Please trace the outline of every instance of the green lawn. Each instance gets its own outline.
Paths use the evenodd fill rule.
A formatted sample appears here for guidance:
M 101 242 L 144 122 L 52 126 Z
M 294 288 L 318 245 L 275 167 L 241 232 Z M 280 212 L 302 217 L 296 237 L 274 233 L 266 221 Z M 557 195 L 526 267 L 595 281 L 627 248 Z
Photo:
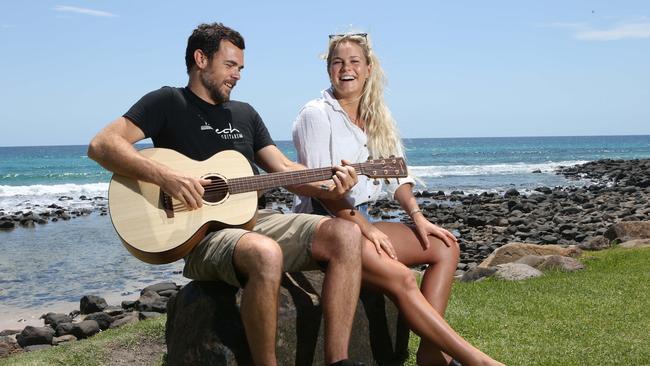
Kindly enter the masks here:
M 585 270 L 572 273 L 552 272 L 540 278 L 519 282 L 488 280 L 483 282 L 455 284 L 446 317 L 454 329 L 479 348 L 493 357 L 509 365 L 650 365 L 650 248 L 628 249 L 616 249 L 601 252 L 587 253 L 581 260 L 588 266 Z M 419 340 L 413 335 L 411 339 L 412 350 L 416 349 Z M 415 365 L 413 356 L 407 364 Z
M 472 343 L 495 358 L 509 365 L 650 365 L 650 255 L 650 248 L 616 249 L 586 254 L 582 259 L 587 266 L 587 270 L 571 273 L 552 272 L 541 278 L 520 282 L 488 281 L 455 284 L 447 315 L 452 326 Z M 140 354 L 156 345 L 160 350 L 128 365 L 163 364 L 163 344 L 165 316 L 155 319 L 104 332 L 88 340 L 0 360 L 0 365 L 111 365 L 117 356 Z M 417 345 L 417 337 L 411 336 L 412 352 Z M 416 365 L 412 356 L 407 365 Z
M 157 318 L 123 326 L 118 329 L 104 331 L 89 339 L 65 344 L 46 350 L 19 354 L 13 357 L 0 360 L 0 366 L 18 365 L 35 366 L 55 365 L 76 366 L 127 365 L 135 366 L 140 365 L 163 365 L 164 334 L 166 317 L 162 316 Z M 127 355 L 139 355 L 136 359 L 129 362 L 123 362 Z M 158 352 L 150 352 L 158 348 Z

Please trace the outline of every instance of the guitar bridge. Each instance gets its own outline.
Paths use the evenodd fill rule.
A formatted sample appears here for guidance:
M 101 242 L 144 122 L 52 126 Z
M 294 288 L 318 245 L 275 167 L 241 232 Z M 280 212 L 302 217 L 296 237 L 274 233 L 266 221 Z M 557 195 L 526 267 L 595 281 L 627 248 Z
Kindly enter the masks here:
M 167 218 L 173 218 L 174 216 L 174 212 L 173 207 L 172 198 L 161 189 L 160 192 L 160 199 L 161 205 L 166 214 Z

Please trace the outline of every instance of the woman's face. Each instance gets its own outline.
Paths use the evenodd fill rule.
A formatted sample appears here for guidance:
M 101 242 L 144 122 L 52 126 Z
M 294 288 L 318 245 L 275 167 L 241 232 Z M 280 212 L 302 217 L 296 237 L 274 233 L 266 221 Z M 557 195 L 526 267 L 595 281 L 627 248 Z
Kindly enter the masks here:
M 328 69 L 329 76 L 337 99 L 343 99 L 359 97 L 362 93 L 364 85 L 370 74 L 371 68 L 368 64 L 361 47 L 356 42 L 342 42 L 332 51 L 331 60 Z

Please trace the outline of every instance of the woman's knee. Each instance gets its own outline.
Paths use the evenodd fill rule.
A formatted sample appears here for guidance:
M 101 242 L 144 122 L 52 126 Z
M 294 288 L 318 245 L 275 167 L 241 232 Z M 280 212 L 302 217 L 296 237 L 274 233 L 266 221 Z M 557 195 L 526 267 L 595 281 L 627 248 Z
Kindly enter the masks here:
M 444 263 L 456 265 L 460 259 L 460 249 L 458 245 L 454 245 L 447 247 L 444 242 L 436 238 L 430 238 L 430 252 L 428 256 L 429 262 L 431 265 Z
M 404 266 L 398 270 L 392 271 L 395 272 L 391 274 L 391 279 L 389 279 L 391 285 L 395 290 L 395 292 L 408 292 L 414 290 L 419 292 L 417 281 L 412 271 L 408 267 Z

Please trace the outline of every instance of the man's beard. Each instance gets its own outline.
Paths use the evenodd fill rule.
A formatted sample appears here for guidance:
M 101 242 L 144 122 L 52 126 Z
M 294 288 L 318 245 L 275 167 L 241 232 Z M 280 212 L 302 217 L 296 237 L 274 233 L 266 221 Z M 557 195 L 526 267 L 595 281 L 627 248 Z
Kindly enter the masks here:
M 201 81 L 204 87 L 207 89 L 215 103 L 218 104 L 223 103 L 229 101 L 229 95 L 224 95 L 219 89 L 218 85 L 214 81 L 210 79 L 210 75 L 206 74 L 201 74 Z

